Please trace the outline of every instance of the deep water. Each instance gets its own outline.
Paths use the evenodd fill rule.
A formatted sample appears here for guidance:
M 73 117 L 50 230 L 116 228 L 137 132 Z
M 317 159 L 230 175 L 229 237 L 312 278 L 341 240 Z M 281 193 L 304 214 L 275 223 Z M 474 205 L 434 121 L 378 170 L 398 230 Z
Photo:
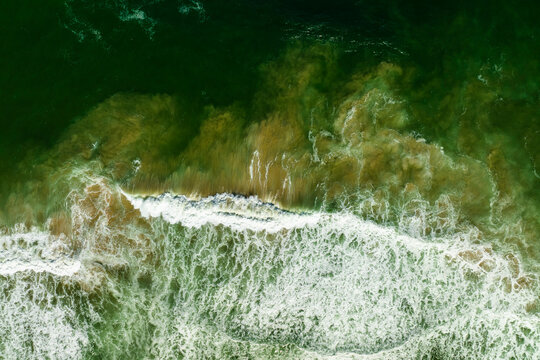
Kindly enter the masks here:
M 121 0 L 7 1 L 0 3 L 0 110 L 0 359 L 537 359 L 540 355 L 540 63 L 540 26 L 536 17 L 540 10 L 537 2 L 473 1 L 290 1 Z

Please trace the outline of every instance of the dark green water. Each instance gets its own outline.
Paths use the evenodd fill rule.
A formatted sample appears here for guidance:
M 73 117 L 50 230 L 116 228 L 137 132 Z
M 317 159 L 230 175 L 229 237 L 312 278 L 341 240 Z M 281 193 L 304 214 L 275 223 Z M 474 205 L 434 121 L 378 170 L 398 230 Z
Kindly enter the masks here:
M 208 359 L 326 358 L 391 359 L 537 359 L 540 334 L 540 62 L 540 6 L 537 2 L 469 1 L 272 1 L 121 0 L 7 1 L 0 3 L 0 227 L 0 359 Z M 175 198 L 165 192 L 188 196 Z
M 446 138 L 445 130 L 436 119 L 442 115 L 441 102 L 446 95 L 483 70 L 490 73 L 498 65 L 511 75 L 499 80 L 500 94 L 508 103 L 491 116 L 489 125 L 515 134 L 515 139 L 522 140 L 524 135 L 538 130 L 538 75 L 539 33 L 534 2 L 513 3 L 498 1 L 453 2 L 449 3 L 383 1 L 379 2 L 339 1 L 331 4 L 321 1 L 207 2 L 197 11 L 189 1 L 105 1 L 101 2 L 67 1 L 30 2 L 8 1 L 2 3 L 2 107 L 4 114 L 1 147 L 8 160 L 15 155 L 19 159 L 28 147 L 52 145 L 68 124 L 96 104 L 118 92 L 165 93 L 177 95 L 197 112 L 204 105 L 226 105 L 238 101 L 249 103 L 259 78 L 258 65 L 278 56 L 292 39 L 299 38 L 306 42 L 330 41 L 343 51 L 342 69 L 345 73 L 359 64 L 389 61 L 415 66 L 414 86 L 419 91 L 405 94 L 421 114 L 415 127 L 425 136 L 439 140 Z M 144 11 L 148 20 L 120 20 L 137 10 Z

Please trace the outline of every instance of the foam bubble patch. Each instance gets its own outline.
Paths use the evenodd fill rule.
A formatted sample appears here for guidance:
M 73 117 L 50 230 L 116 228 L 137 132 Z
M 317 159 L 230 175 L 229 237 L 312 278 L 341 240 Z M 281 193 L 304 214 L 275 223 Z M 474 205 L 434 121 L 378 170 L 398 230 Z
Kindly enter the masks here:
M 25 272 L 29 271 L 38 272 L 47 272 L 59 276 L 70 276 L 79 271 L 81 265 L 78 259 L 71 256 L 68 247 L 59 239 L 45 232 L 34 231 L 25 233 L 17 233 L 0 237 L 0 275 L 12 275 L 19 272 Z

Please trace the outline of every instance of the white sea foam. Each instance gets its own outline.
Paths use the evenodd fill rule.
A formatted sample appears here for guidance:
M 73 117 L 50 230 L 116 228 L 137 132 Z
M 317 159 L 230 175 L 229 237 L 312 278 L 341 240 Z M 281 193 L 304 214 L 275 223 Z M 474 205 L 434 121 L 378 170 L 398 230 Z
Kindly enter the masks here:
M 536 313 L 527 310 L 527 306 L 538 299 L 538 290 L 522 281 L 527 275 L 515 260 L 495 251 L 487 244 L 472 244 L 473 234 L 457 234 L 436 239 L 403 234 L 391 227 L 364 220 L 348 212 L 331 213 L 317 212 L 295 213 L 261 201 L 257 198 L 222 194 L 200 199 L 164 194 L 160 196 L 142 197 L 123 193 L 151 226 L 136 227 L 132 224 L 101 237 L 109 223 L 91 220 L 81 233 L 88 248 L 77 255 L 84 259 L 81 267 L 60 238 L 41 231 L 16 231 L 0 237 L 0 315 L 9 321 L 0 324 L 0 347 L 9 345 L 11 353 L 7 358 L 28 357 L 31 351 L 23 338 L 29 327 L 36 330 L 29 336 L 38 356 L 56 358 L 81 358 L 87 346 L 92 345 L 95 321 L 107 323 L 99 308 L 83 305 L 95 314 L 80 321 L 79 309 L 84 297 L 60 294 L 55 285 L 58 276 L 72 276 L 73 281 L 87 282 L 97 273 L 84 270 L 94 260 L 90 245 L 101 248 L 105 239 L 115 245 L 116 234 L 137 232 L 156 242 L 155 254 L 160 262 L 152 270 L 153 291 L 142 290 L 133 282 L 116 295 L 121 336 L 110 340 L 114 349 L 128 346 L 122 339 L 136 338 L 148 323 L 156 327 L 146 357 L 175 359 L 180 352 L 188 358 L 227 358 L 232 354 L 251 358 L 358 359 L 411 359 L 431 356 L 486 359 L 503 358 L 536 359 L 540 353 L 540 320 Z M 132 248 L 110 253 L 111 261 L 118 262 L 143 243 L 132 242 Z M 73 219 L 75 226 L 88 209 L 74 199 Z M 92 187 L 94 201 L 98 190 L 109 194 L 118 190 L 98 181 L 101 187 Z M 114 273 L 98 266 L 112 286 L 117 286 Z M 108 201 L 99 201 L 100 207 L 107 207 Z M 133 262 L 135 274 L 140 266 Z M 136 304 L 151 304 L 142 309 Z
M 187 227 L 199 228 L 207 224 L 215 226 L 222 225 L 238 231 L 244 230 L 263 231 L 273 233 L 281 230 L 313 225 L 320 221 L 321 213 L 302 214 L 285 211 L 271 204 L 262 202 L 256 197 L 245 197 L 228 194 L 220 194 L 198 200 L 193 200 L 181 195 L 164 194 L 157 197 L 148 197 L 144 198 L 125 194 L 135 208 L 140 210 L 143 217 L 162 217 L 168 222 L 173 224 L 180 223 Z
M 26 231 L 17 228 L 9 235 L 0 236 L 0 359 L 81 359 L 83 350 L 89 341 L 86 329 L 78 323 L 75 309 L 78 300 L 75 296 L 71 298 L 61 294 L 58 286 L 65 279 L 70 279 L 78 274 L 81 264 L 77 259 L 73 257 L 61 239 L 45 232 L 36 230 Z
M 305 358 L 322 358 L 394 359 L 419 358 L 437 349 L 440 353 L 479 359 L 498 358 L 507 354 L 510 345 L 516 358 L 533 359 L 540 350 L 534 342 L 540 338 L 540 322 L 537 316 L 525 310 L 537 297 L 536 290 L 523 285 L 523 271 L 505 256 L 495 253 L 488 244 L 473 244 L 466 234 L 432 240 L 401 234 L 392 228 L 379 225 L 348 213 L 313 213 L 301 214 L 285 211 L 257 199 L 223 194 L 197 200 L 166 194 L 161 196 L 145 198 L 127 195 L 132 204 L 146 217 L 160 217 L 173 224 L 181 223 L 184 233 L 181 238 L 169 237 L 167 254 L 174 260 L 169 266 L 170 276 L 181 278 L 184 297 L 177 310 L 181 317 L 164 320 L 163 336 L 172 343 L 179 341 L 188 352 L 205 357 L 213 346 L 203 339 L 210 335 L 203 330 L 194 338 L 186 339 L 184 331 L 177 333 L 171 329 L 188 328 L 191 332 L 199 319 L 211 316 L 221 335 L 232 334 L 258 344 L 293 343 L 306 351 Z M 191 304 L 194 314 L 185 315 L 185 303 Z M 529 343 L 519 343 L 524 336 Z M 216 226 L 222 226 L 224 230 L 216 231 Z
M 89 341 L 86 331 L 77 321 L 77 315 L 73 308 L 75 297 L 71 299 L 63 299 L 52 289 L 46 285 L 46 281 L 41 281 L 37 273 L 32 276 L 24 277 L 20 274 L 16 274 L 6 281 L 0 281 L 0 358 L 8 360 L 25 359 L 46 359 L 73 360 L 82 358 L 83 350 Z
M 64 27 L 71 32 L 76 36 L 79 42 L 82 42 L 88 39 L 92 39 L 96 41 L 102 41 L 102 36 L 101 32 L 97 29 L 92 26 L 94 25 L 85 20 L 77 14 L 75 12 L 73 8 L 74 0 L 67 0 L 64 4 L 67 18 L 65 24 L 64 22 Z
M 200 1 L 194 0 L 180 0 L 178 6 L 178 11 L 180 14 L 187 15 L 193 12 L 194 13 L 198 15 L 200 21 L 203 22 L 206 18 L 206 13 L 205 9 L 203 5 Z
M 151 39 L 152 39 L 155 34 L 155 28 L 157 24 L 156 20 L 148 16 L 143 10 L 137 9 L 129 9 L 125 3 L 122 7 L 122 9 L 118 15 L 118 18 L 123 22 L 135 21 L 142 27 Z
M 59 239 L 45 232 L 35 231 L 30 232 L 16 233 L 0 237 L 0 275 L 12 275 L 16 273 L 28 271 L 51 273 L 58 276 L 70 276 L 79 271 L 81 265 L 78 259 L 72 257 L 64 243 Z

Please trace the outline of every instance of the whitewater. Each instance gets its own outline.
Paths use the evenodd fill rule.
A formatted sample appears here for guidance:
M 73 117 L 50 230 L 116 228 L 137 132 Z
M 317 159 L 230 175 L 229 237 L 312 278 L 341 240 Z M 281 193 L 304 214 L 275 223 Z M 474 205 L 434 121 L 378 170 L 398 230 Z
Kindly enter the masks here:
M 198 198 L 167 193 L 159 196 L 140 196 L 103 186 L 100 191 L 110 192 L 104 199 L 111 201 L 111 194 L 128 201 L 141 225 L 125 224 L 121 232 L 151 238 L 145 249 L 123 248 L 117 244 L 105 252 L 91 240 L 98 234 L 80 233 L 85 238 L 77 247 L 65 245 L 61 238 L 36 229 L 27 232 L 21 227 L 1 237 L 0 266 L 1 302 L 0 349 L 4 359 L 27 358 L 86 358 L 92 355 L 92 344 L 96 341 L 116 340 L 118 350 L 139 338 L 138 358 L 228 358 L 234 354 L 258 358 L 402 359 L 407 358 L 500 358 L 535 359 L 540 353 L 540 318 L 530 309 L 539 296 L 531 277 L 514 257 L 497 253 L 489 244 L 474 244 L 474 231 L 445 238 L 415 238 L 394 228 L 377 224 L 346 211 L 334 213 L 320 211 L 300 212 L 285 210 L 256 198 L 227 194 Z M 120 320 L 122 334 L 103 339 L 103 334 L 114 330 L 100 327 L 109 316 Z M 104 205 L 105 211 L 92 222 L 107 221 L 111 231 L 113 213 Z M 92 294 L 99 294 L 106 301 L 93 299 Z

